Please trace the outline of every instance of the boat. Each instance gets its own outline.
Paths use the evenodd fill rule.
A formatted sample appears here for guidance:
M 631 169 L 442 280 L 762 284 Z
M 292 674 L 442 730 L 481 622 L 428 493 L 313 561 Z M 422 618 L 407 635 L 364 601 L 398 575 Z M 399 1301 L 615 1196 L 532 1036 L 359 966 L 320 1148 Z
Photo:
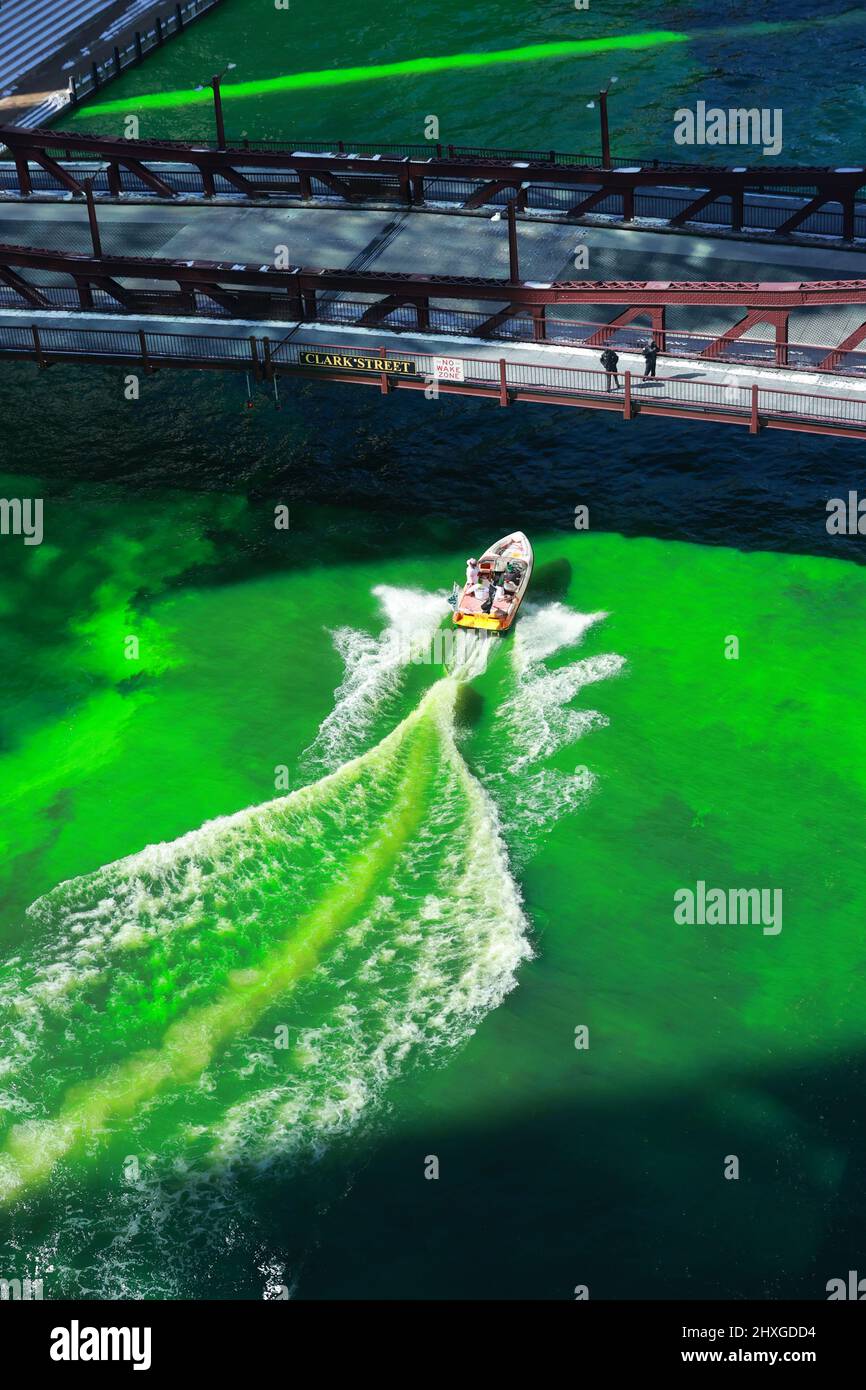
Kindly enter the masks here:
M 471 628 L 504 633 L 512 627 L 529 584 L 534 562 L 532 547 L 526 535 L 518 530 L 492 544 L 478 560 L 478 582 L 474 584 L 466 583 L 461 590 L 455 583 L 450 602 L 454 608 L 453 623 L 462 628 Z M 491 584 L 503 591 L 497 600 L 490 591 Z

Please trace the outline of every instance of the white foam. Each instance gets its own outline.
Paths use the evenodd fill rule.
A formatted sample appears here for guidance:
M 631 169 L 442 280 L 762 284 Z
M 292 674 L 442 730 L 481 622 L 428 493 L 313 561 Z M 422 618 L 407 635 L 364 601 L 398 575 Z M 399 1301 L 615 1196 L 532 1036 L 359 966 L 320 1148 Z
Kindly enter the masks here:
M 379 585 L 372 591 L 379 601 L 386 625 L 378 636 L 347 627 L 335 630 L 331 635 L 345 666 L 343 681 L 334 693 L 334 707 L 322 723 L 308 755 L 308 764 L 333 768 L 361 747 L 386 699 L 397 690 L 405 667 L 428 646 L 448 609 L 444 593 L 431 594 L 407 588 Z
M 439 893 L 424 892 L 413 905 L 412 882 L 401 873 L 402 894 L 399 905 L 393 896 L 380 895 L 364 922 L 356 924 L 357 942 L 371 936 L 369 954 L 340 985 L 341 1005 L 329 1013 L 326 1022 L 298 1036 L 300 1066 L 281 1088 L 270 1083 L 232 1107 L 214 1129 L 214 1156 L 224 1165 L 254 1157 L 266 1163 L 297 1153 L 317 1154 L 326 1143 L 355 1128 L 364 1116 L 381 1105 L 386 1089 L 413 1057 L 428 1057 L 463 1044 L 483 1017 L 516 985 L 516 969 L 531 953 L 519 891 L 509 870 L 494 803 L 463 763 L 454 743 L 450 705 L 442 731 L 444 755 L 451 769 L 452 794 L 469 801 L 458 849 L 449 846 L 441 859 Z M 411 847 L 411 857 L 422 862 L 434 847 L 442 854 L 442 808 L 428 818 Z M 395 959 L 401 963 L 401 988 L 395 989 L 389 972 Z M 407 914 L 424 923 L 420 932 L 405 932 Z
M 585 801 L 596 780 L 588 768 L 578 765 L 573 773 L 541 765 L 544 761 L 609 721 L 596 710 L 571 708 L 571 704 L 586 685 L 614 677 L 625 665 L 621 656 L 610 653 L 579 660 L 549 670 L 543 663 L 550 657 L 581 642 L 589 629 L 609 616 L 604 612 L 582 613 L 556 602 L 541 606 L 527 605 L 516 626 L 511 654 L 516 681 L 500 715 L 504 740 L 511 751 L 510 765 L 504 773 L 498 765 L 485 779 L 509 810 L 507 821 L 516 857 L 526 859 L 538 841 L 538 830 L 555 822 Z
M 559 602 L 555 602 L 539 607 L 533 604 L 526 604 L 514 631 L 513 660 L 518 675 L 522 675 L 530 668 L 560 650 L 578 644 L 591 626 L 607 618 L 608 614 L 602 611 L 587 614 L 576 611 Z

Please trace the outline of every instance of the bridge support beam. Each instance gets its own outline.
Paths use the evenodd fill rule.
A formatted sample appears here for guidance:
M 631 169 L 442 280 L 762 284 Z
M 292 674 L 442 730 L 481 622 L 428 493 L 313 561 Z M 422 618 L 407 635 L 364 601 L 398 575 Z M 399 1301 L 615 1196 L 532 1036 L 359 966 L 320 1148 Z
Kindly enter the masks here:
M 750 310 L 731 328 L 717 338 L 700 353 L 700 358 L 717 358 L 723 356 L 729 344 L 741 338 L 746 331 L 762 323 L 769 324 L 775 328 L 775 346 L 774 361 L 776 366 L 787 366 L 789 361 L 789 348 L 788 331 L 789 311 L 784 309 L 756 309 Z
M 860 189 L 866 186 L 866 167 L 735 167 L 695 166 L 649 161 L 634 167 L 610 168 L 608 162 L 574 162 L 573 157 L 521 152 L 488 149 L 460 150 L 435 144 L 435 156 L 394 153 L 390 147 L 375 153 L 338 144 L 338 150 L 318 153 L 275 148 L 253 149 L 246 142 L 227 148 L 221 134 L 218 149 L 204 151 L 193 143 L 165 145 L 158 141 L 124 139 L 42 129 L 30 130 L 5 126 L 0 135 L 14 157 L 22 196 L 28 196 L 33 184 L 27 161 L 43 166 L 64 188 L 79 192 L 71 165 L 90 156 L 104 163 L 137 159 L 153 172 L 157 163 L 197 166 L 207 193 L 214 176 L 228 170 L 266 169 L 278 177 L 255 193 L 284 189 L 309 200 L 314 179 L 353 204 L 364 196 L 353 182 L 356 175 L 367 176 L 374 191 L 377 179 L 399 187 L 399 197 L 405 205 L 423 202 L 433 180 L 464 185 L 467 208 L 480 208 L 510 190 L 522 209 L 532 188 L 557 189 L 571 205 L 570 215 L 577 218 L 607 201 L 626 222 L 634 220 L 636 195 L 659 188 L 682 190 L 687 205 L 671 211 L 667 219 L 677 226 L 694 219 L 714 200 L 729 200 L 731 228 L 742 230 L 746 198 L 789 197 L 792 189 L 799 206 L 784 211 L 776 235 L 785 236 L 801 227 L 822 208 L 828 229 L 824 234 L 849 241 L 855 236 Z M 52 153 L 60 146 L 66 146 L 64 178 Z M 153 189 L 162 196 L 174 196 L 165 185 Z
M 32 159 L 66 189 L 74 194 L 83 194 L 84 190 L 81 181 L 75 178 L 58 162 L 41 150 L 32 150 Z
M 315 177 L 333 192 L 348 202 L 358 201 L 358 195 L 354 193 L 346 182 L 333 174 L 322 170 L 317 170 Z M 302 194 L 303 197 L 308 198 L 312 196 L 311 191 Z M 311 190 L 310 179 L 306 178 L 307 187 Z M 304 179 L 302 175 L 302 184 Z
M 817 370 L 830 371 L 835 370 L 847 352 L 854 350 L 866 337 L 866 320 L 844 339 L 842 343 L 819 362 Z
M 681 226 L 686 222 L 694 219 L 697 214 L 716 200 L 719 195 L 717 188 L 713 187 L 703 193 L 670 219 L 670 226 Z
M 379 326 L 393 310 L 412 301 L 399 294 L 390 295 L 367 307 L 356 321 L 357 326 Z
M 259 357 L 257 340 L 253 334 L 249 339 L 253 375 L 253 379 L 258 382 L 263 378 L 262 366 Z
M 51 308 L 50 302 L 40 289 L 25 280 L 9 267 L 0 266 L 0 280 L 11 288 L 33 307 L 44 308 Z
M 591 210 L 611 195 L 615 191 L 607 186 L 602 186 L 581 200 L 567 209 L 567 217 L 578 217 Z
M 154 370 L 150 364 L 148 355 L 146 334 L 144 330 L 139 330 L 138 334 L 143 368 L 146 374 L 150 374 Z
M 261 196 L 262 191 L 254 185 L 243 175 L 226 164 L 220 171 L 222 177 L 248 197 L 257 197 Z
M 415 312 L 417 329 L 421 331 L 428 331 L 430 322 L 429 298 L 398 294 L 394 294 L 386 297 L 374 304 L 369 305 L 355 322 L 357 326 L 376 326 L 382 324 L 391 312 L 397 308 L 406 307 L 412 308 Z
M 230 316 L 237 316 L 239 309 L 239 297 L 237 293 L 223 288 L 216 283 L 204 283 L 197 286 L 200 291 L 222 308 L 227 310 Z
M 159 176 L 137 159 L 128 157 L 120 161 L 152 191 L 162 196 L 171 198 L 175 196 L 174 190 Z
M 510 318 L 522 315 L 525 311 L 524 306 L 517 304 L 509 304 L 484 320 L 481 324 L 472 330 L 470 336 L 482 338 L 489 336 L 504 322 Z
M 32 324 L 31 329 L 35 356 L 38 367 L 44 369 L 50 365 L 44 357 L 39 329 L 36 324 Z
M 14 157 L 19 187 L 22 196 L 26 197 L 32 195 L 32 184 L 30 175 L 29 160 L 19 152 L 15 152 Z
M 513 285 L 520 281 L 518 236 L 517 230 L 515 201 L 511 200 L 508 204 L 507 214 L 509 256 L 509 280 Z
M 96 278 L 91 281 L 92 287 L 101 289 L 113 298 L 129 312 L 140 312 L 140 300 L 138 295 L 133 291 L 120 286 L 118 282 L 110 277 L 105 276 Z
M 666 352 L 665 306 L 636 306 L 624 310 L 608 324 L 598 330 L 586 340 L 585 346 L 602 346 L 620 329 L 640 318 L 649 317 L 652 335 L 657 343 L 661 352 Z
M 476 209 L 489 203 L 494 197 L 508 189 L 512 189 L 516 192 L 518 191 L 514 180 L 489 180 L 472 192 L 462 205 L 464 209 Z
M 89 281 L 79 277 L 75 277 L 75 284 L 78 295 L 80 307 L 84 310 L 92 310 L 94 306 L 91 285 Z

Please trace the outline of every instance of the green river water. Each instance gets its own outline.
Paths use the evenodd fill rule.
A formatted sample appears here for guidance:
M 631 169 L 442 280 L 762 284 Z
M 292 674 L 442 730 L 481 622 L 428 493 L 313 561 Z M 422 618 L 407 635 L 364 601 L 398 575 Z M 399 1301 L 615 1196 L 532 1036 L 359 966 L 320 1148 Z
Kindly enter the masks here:
M 1 543 L 0 914 L 0 1234 L 8 1276 L 42 1278 L 51 1297 L 567 1297 L 584 1282 L 593 1297 L 817 1297 L 862 1251 L 861 1053 L 864 1030 L 864 584 L 854 538 L 827 543 L 823 499 L 856 484 L 855 444 L 717 437 L 709 427 L 640 423 L 640 440 L 590 413 L 500 411 L 472 401 L 387 401 L 342 387 L 287 387 L 281 414 L 231 380 L 200 373 L 144 382 L 141 402 L 123 402 L 120 373 L 4 368 L 2 495 L 45 498 L 44 544 Z M 110 92 L 113 98 L 181 87 L 233 57 L 247 77 L 606 33 L 601 13 L 502 2 L 474 12 L 384 5 L 378 18 L 232 1 Z M 408 110 L 440 113 L 444 138 L 582 147 L 591 130 L 564 112 L 566 95 L 606 75 L 598 59 L 525 66 L 491 69 L 239 101 L 236 131 L 419 139 Z M 537 573 L 514 634 L 449 650 L 446 595 L 467 556 L 515 525 L 531 533 Z M 697 95 L 737 88 L 727 37 L 617 60 L 632 100 L 622 128 L 650 153 L 667 150 L 663 88 L 719 68 Z M 676 923 L 673 894 L 696 883 L 783 890 L 783 930 Z M 616 32 L 719 27 L 705 7 L 621 5 Z M 826 159 L 839 126 L 828 109 L 792 128 L 792 158 Z M 200 109 L 148 112 L 153 134 L 201 131 Z M 843 60 L 845 28 L 828 26 L 825 47 Z M 740 24 L 782 15 L 732 5 Z M 577 502 L 591 505 L 588 533 L 570 524 Z M 722 1178 L 729 1154 L 741 1158 L 740 1182 Z M 818 57 L 798 44 L 803 83 Z M 289 530 L 273 527 L 278 504 L 291 507 Z

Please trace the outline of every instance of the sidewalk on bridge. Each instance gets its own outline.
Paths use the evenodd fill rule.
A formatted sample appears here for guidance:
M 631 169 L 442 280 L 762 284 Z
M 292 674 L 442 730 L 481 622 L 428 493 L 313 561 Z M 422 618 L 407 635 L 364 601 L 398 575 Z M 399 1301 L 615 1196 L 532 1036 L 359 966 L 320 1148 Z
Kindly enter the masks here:
M 501 360 L 538 370 L 537 384 L 545 384 L 543 368 L 568 368 L 601 374 L 600 349 L 515 341 L 484 340 L 458 335 L 422 335 L 410 332 L 399 333 L 385 329 L 346 327 L 337 324 L 152 315 L 146 316 L 68 312 L 40 313 L 37 318 L 41 329 L 60 328 L 95 329 L 100 331 L 232 338 L 247 342 L 250 337 L 269 338 L 274 348 L 283 342 L 320 347 L 327 345 L 368 353 L 380 349 L 399 357 L 434 355 L 494 362 Z M 658 378 L 643 382 L 644 360 L 639 352 L 619 352 L 620 381 L 629 369 L 636 400 L 655 393 L 674 400 L 689 401 L 691 387 L 703 383 L 728 390 L 739 405 L 753 385 L 790 396 L 834 398 L 866 406 L 866 378 L 800 371 L 664 355 L 658 358 Z M 31 311 L 0 309 L 0 327 L 29 325 L 35 320 Z

